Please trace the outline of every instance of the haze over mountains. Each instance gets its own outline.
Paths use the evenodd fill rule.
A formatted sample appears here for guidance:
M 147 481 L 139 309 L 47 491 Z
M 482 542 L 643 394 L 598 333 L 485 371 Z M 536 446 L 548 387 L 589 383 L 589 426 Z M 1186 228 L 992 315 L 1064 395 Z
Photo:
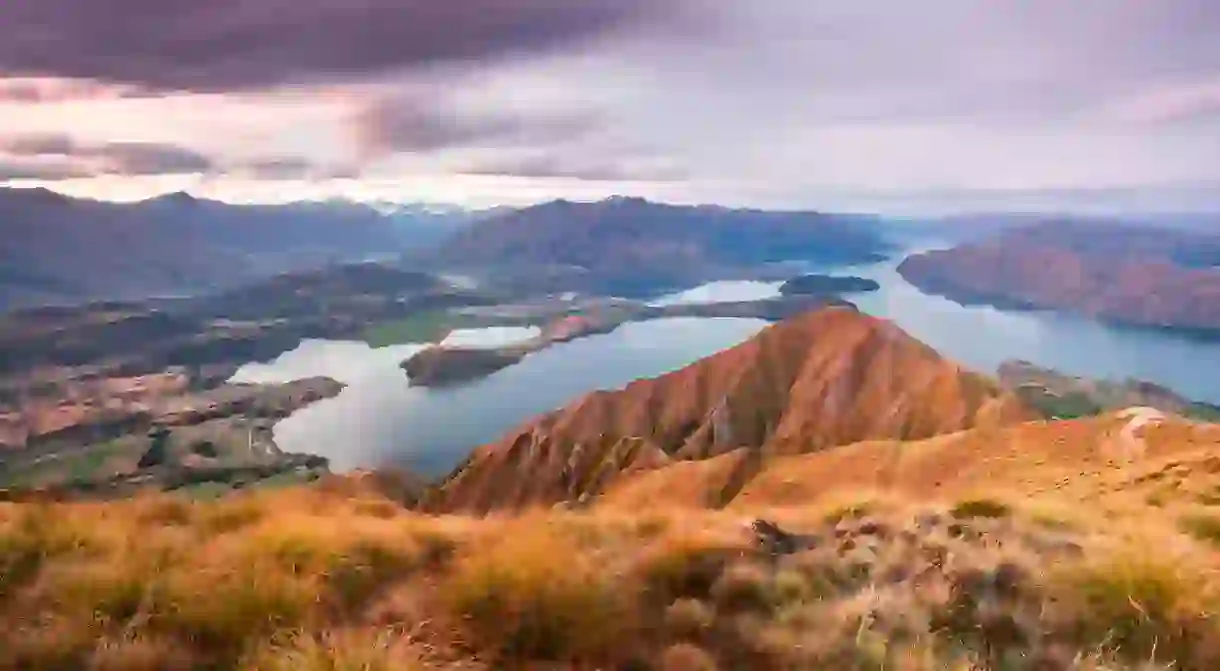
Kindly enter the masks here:
M 524 275 L 526 285 L 544 286 L 552 268 L 577 289 L 638 294 L 671 286 L 685 287 L 732 272 L 752 274 L 761 263 L 803 257 L 852 262 L 875 258 L 885 247 L 877 227 L 869 219 L 807 213 L 772 213 L 659 205 L 639 199 L 615 199 L 594 203 L 555 202 L 523 209 L 498 209 L 479 212 L 424 206 L 376 207 L 340 201 L 253 206 L 224 204 L 177 193 L 131 204 L 71 199 L 47 190 L 0 189 L 0 233 L 4 239 L 0 260 L 0 307 L 213 292 L 287 271 L 373 258 L 393 260 L 408 252 L 407 266 L 472 269 L 481 275 L 488 267 Z
M 0 189 L 0 309 L 45 303 L 73 303 L 98 299 L 141 299 L 158 295 L 198 294 L 236 286 L 292 269 L 308 269 L 336 262 L 393 257 L 412 246 L 433 244 L 451 233 L 449 220 L 425 213 L 407 212 L 386 216 L 366 206 L 350 203 L 301 203 L 285 205 L 241 206 L 197 199 L 185 193 L 175 193 L 132 204 L 73 199 L 45 189 Z

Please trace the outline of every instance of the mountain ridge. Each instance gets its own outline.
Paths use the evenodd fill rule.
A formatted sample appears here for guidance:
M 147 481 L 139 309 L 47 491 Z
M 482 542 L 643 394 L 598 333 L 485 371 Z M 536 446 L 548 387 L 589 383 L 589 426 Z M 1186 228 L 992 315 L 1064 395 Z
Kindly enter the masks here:
M 810 312 L 773 325 L 745 343 L 658 378 L 637 381 L 620 390 L 594 392 L 557 411 L 528 422 L 500 440 L 476 449 L 467 461 L 439 484 L 425 505 L 433 511 L 487 511 L 586 500 L 624 473 L 654 469 L 674 462 L 707 459 L 744 447 L 769 455 L 809 452 L 873 438 L 914 439 L 977 426 L 1033 419 L 1034 412 L 986 378 L 950 362 L 891 323 L 859 313 L 853 308 L 836 307 Z
M 654 296 L 662 289 L 693 286 L 705 281 L 738 277 L 745 280 L 757 275 L 765 264 L 799 259 L 845 263 L 875 261 L 889 251 L 873 218 L 812 212 L 773 212 L 705 206 L 694 207 L 651 202 L 640 198 L 617 197 L 590 203 L 557 200 L 488 216 L 453 236 L 426 260 L 443 266 L 499 269 L 499 274 L 514 279 L 523 265 L 532 272 L 518 281 L 563 291 L 578 290 L 629 297 Z M 559 277 L 546 277 L 546 269 Z

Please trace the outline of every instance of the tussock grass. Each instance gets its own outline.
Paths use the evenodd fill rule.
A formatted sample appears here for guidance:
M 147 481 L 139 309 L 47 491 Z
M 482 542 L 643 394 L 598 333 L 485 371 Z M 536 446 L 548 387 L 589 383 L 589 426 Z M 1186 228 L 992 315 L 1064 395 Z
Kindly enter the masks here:
M 1164 548 L 1124 545 L 1099 554 L 1088 560 L 1056 569 L 1049 577 L 1048 590 L 1053 607 L 1051 614 L 1056 624 L 1063 625 L 1086 646 L 1112 650 L 1126 660 L 1177 665 L 1181 668 L 1220 668 L 1220 622 L 1216 619 L 1220 602 L 1214 570 L 1195 557 L 1170 555 Z
M 416 653 L 390 632 L 371 631 L 316 634 L 294 633 L 264 647 L 244 661 L 241 668 L 251 671 L 412 671 L 425 668 Z
M 1147 507 L 1113 508 L 977 496 L 938 508 L 876 497 L 762 511 L 653 510 L 637 516 L 619 510 L 549 511 L 486 519 L 417 516 L 384 499 L 358 492 L 287 490 L 206 503 L 158 496 L 110 504 L 0 505 L 0 669 L 250 669 L 357 670 L 454 668 L 843 669 L 1048 669 L 1209 671 L 1220 667 L 1220 606 L 1215 521 L 1197 506 L 1180 518 Z M 774 557 L 755 545 L 748 524 L 758 514 L 811 541 L 797 553 Z
M 558 661 L 589 661 L 609 657 L 634 620 L 631 603 L 614 583 L 612 575 L 590 555 L 582 554 L 577 543 L 544 523 L 529 529 L 520 528 L 470 555 L 460 558 L 441 590 L 450 613 L 466 623 L 474 639 L 506 660 L 540 659 Z
M 1181 529 L 1195 538 L 1220 548 L 1220 518 L 1213 515 L 1201 514 L 1194 514 L 1183 517 L 1179 522 Z
M 1012 512 L 1012 508 L 1008 504 L 998 500 L 983 498 L 974 498 L 960 501 L 950 509 L 950 514 L 961 519 L 975 519 L 979 518 L 998 519 L 1008 517 Z

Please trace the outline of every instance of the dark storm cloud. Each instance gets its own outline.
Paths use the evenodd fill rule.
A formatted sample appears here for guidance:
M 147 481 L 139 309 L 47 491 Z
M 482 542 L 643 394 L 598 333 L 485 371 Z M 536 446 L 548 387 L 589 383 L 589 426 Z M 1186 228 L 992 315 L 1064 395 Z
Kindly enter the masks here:
M 589 181 L 642 181 L 659 182 L 682 181 L 686 177 L 685 172 L 672 166 L 652 164 L 646 161 L 637 161 L 627 158 L 592 161 L 550 153 L 525 156 L 499 158 L 471 164 L 459 171 L 464 174 L 532 178 L 562 178 Z
M 33 104 L 88 100 L 147 97 L 154 94 L 150 91 L 133 85 L 113 85 L 89 80 L 0 78 L 0 102 Z
M 170 144 L 150 142 L 115 142 L 95 144 L 78 142 L 68 135 L 53 133 L 13 137 L 0 144 L 0 149 L 11 156 L 28 158 L 49 157 L 64 157 L 81 162 L 99 162 L 109 171 L 121 174 L 138 175 L 208 172 L 213 169 L 213 163 L 208 157 L 191 149 Z
M 359 112 L 354 120 L 359 144 L 363 153 L 371 157 L 393 152 L 420 153 L 456 147 L 551 144 L 575 140 L 598 127 L 599 115 L 589 112 L 567 112 L 520 114 L 491 111 L 473 113 L 450 108 L 436 101 L 390 97 L 374 101 Z
M 368 75 L 410 66 L 490 61 L 519 52 L 535 52 L 590 38 L 661 13 L 668 0 L 212 0 L 10 0 L 0 5 L 0 71 L 26 76 L 57 76 L 133 83 L 155 88 L 216 91 L 259 88 L 304 79 Z

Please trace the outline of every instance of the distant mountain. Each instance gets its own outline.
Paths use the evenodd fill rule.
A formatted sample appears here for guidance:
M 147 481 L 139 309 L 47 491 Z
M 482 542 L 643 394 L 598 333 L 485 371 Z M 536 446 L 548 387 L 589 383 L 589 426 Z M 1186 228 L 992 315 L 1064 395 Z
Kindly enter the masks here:
M 67 303 L 110 298 L 137 299 L 155 295 L 186 294 L 231 287 L 289 270 L 317 267 L 332 262 L 393 257 L 414 246 L 435 245 L 452 233 L 452 226 L 442 226 L 435 218 L 404 214 L 388 217 L 367 206 L 348 202 L 317 202 L 280 205 L 233 205 L 175 193 L 135 203 L 116 203 L 70 198 L 45 189 L 0 189 L 0 309 L 47 303 Z
M 518 428 L 500 441 L 480 448 L 432 494 L 428 505 L 437 510 L 485 511 L 575 500 L 597 494 L 624 473 L 656 469 L 676 461 L 703 460 L 743 448 L 767 455 L 805 453 L 868 440 L 913 440 L 974 427 L 1034 418 L 1033 411 L 987 378 L 962 369 L 894 325 L 847 308 L 830 308 L 805 314 L 774 325 L 747 342 L 663 377 L 636 382 L 617 392 L 597 392 Z
M 989 240 L 911 256 L 898 269 L 905 279 L 927 292 L 941 294 L 961 303 L 979 303 L 1024 309 L 1043 309 L 1074 313 L 1118 324 L 1169 329 L 1211 337 L 1220 336 L 1220 233 L 1206 233 L 1101 221 L 1063 220 L 1009 231 Z
M 680 287 L 729 276 L 773 262 L 796 260 L 853 263 L 876 260 L 889 250 L 871 218 L 806 212 L 768 212 L 707 206 L 697 207 L 666 205 L 635 198 L 616 197 L 591 204 L 559 200 L 527 208 L 490 214 L 445 243 L 431 260 L 455 268 L 503 268 L 516 279 L 550 281 L 557 287 L 627 296 L 647 295 L 660 289 Z

